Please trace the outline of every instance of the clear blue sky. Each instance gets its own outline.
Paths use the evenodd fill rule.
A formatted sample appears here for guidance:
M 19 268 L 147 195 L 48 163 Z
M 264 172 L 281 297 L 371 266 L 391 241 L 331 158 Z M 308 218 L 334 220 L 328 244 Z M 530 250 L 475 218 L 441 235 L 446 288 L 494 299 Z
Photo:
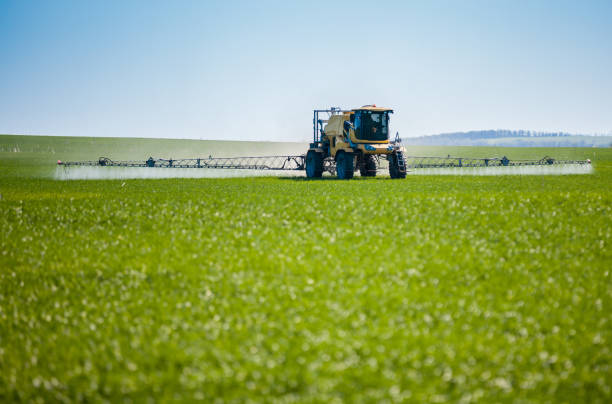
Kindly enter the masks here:
M 353 107 L 374 103 L 395 108 L 392 125 L 404 137 L 474 129 L 518 129 L 564 131 L 576 133 L 612 133 L 612 1 L 468 1 L 301 1 L 20 1 L 0 0 L 0 133 L 100 136 L 128 136 L 259 140 L 309 140 L 311 133 L 312 109 L 332 106 Z

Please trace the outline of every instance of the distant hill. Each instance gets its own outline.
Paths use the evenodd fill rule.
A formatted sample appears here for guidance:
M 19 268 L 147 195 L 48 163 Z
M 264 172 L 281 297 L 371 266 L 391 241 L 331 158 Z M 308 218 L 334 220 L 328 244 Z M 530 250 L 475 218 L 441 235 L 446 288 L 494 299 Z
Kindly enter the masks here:
M 518 131 L 506 130 L 484 130 L 480 131 L 458 132 L 407 138 L 402 139 L 404 144 L 411 145 L 466 146 L 487 146 L 510 147 L 612 147 L 612 136 L 596 135 L 577 135 L 561 132 L 539 132 L 519 130 Z

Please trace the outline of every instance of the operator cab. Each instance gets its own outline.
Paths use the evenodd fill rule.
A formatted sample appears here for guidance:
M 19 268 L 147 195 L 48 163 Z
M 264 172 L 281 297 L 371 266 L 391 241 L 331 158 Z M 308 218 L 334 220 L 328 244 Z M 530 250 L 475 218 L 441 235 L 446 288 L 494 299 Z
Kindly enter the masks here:
M 381 108 L 374 105 L 368 105 L 357 109 L 352 110 L 351 118 L 351 122 L 354 128 L 354 134 L 357 141 L 376 142 L 389 141 L 389 114 L 394 112 L 393 110 L 386 108 Z

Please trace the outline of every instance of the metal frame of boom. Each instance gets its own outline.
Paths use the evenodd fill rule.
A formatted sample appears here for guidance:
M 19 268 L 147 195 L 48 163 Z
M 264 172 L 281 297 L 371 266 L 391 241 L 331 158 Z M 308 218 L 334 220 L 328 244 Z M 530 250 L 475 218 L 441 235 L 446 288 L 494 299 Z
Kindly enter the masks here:
M 511 160 L 506 157 L 498 158 L 484 158 L 446 157 L 427 157 L 405 156 L 406 166 L 413 169 L 424 168 L 442 168 L 465 167 L 481 167 L 522 166 L 537 166 L 556 165 L 579 164 L 590 164 L 589 160 L 557 160 L 550 157 L 545 157 L 538 160 Z
M 191 168 L 229 169 L 276 170 L 280 171 L 305 170 L 305 155 L 286 155 L 284 156 L 254 156 L 242 157 L 202 158 L 180 159 L 153 159 L 152 157 L 147 160 L 116 161 L 106 157 L 101 157 L 97 160 L 87 161 L 63 162 L 59 161 L 58 164 L 65 167 L 80 166 L 123 167 Z M 487 167 L 564 165 L 571 164 L 590 164 L 590 160 L 558 160 L 548 157 L 537 160 L 511 160 L 506 157 L 498 158 L 433 157 L 404 156 L 407 169 L 432 168 Z M 323 170 L 335 175 L 335 162 L 326 158 Z M 377 169 L 381 169 L 381 160 L 376 158 Z
M 305 157 L 302 155 L 294 155 L 290 156 L 261 156 L 210 158 L 170 159 L 153 159 L 152 157 L 147 160 L 138 160 L 122 161 L 112 160 L 106 157 L 101 157 L 97 160 L 90 161 L 68 162 L 59 162 L 58 164 L 69 167 L 72 166 L 92 166 L 115 167 L 147 167 L 170 168 L 198 168 L 221 169 L 244 169 L 267 170 L 305 170 Z

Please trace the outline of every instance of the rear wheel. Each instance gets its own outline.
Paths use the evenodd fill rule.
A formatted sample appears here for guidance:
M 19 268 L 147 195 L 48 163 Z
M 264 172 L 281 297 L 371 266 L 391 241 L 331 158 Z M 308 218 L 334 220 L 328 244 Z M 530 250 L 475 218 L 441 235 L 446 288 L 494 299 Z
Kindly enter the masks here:
M 367 177 L 372 177 L 376 176 L 376 172 L 377 168 L 375 159 L 373 155 L 363 155 L 362 160 L 360 166 L 360 172 L 361 176 Z
M 322 153 L 317 152 L 313 150 L 308 150 L 306 158 L 306 173 L 308 178 L 318 178 L 322 176 L 323 170 L 323 158 Z
M 354 170 L 354 159 L 352 153 L 347 153 L 343 151 L 339 151 L 336 157 L 336 167 L 337 175 L 338 179 L 349 179 L 353 178 Z
M 390 154 L 389 167 L 389 174 L 392 179 L 402 178 L 406 178 L 406 169 L 405 162 L 402 152 L 397 151 Z

